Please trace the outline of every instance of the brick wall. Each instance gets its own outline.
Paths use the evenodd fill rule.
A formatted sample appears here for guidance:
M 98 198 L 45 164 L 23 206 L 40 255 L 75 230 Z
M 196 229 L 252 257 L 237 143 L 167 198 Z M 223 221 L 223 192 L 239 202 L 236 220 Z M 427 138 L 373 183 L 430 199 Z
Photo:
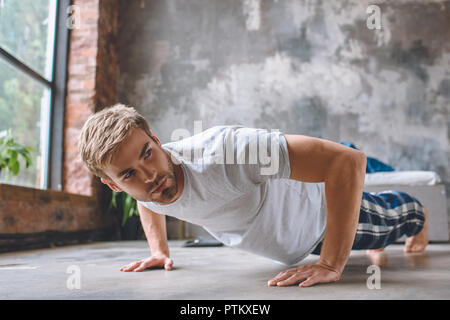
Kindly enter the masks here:
M 83 124 L 90 115 L 103 108 L 116 102 L 116 85 L 118 73 L 118 63 L 116 50 L 118 21 L 118 0 L 74 0 L 72 4 L 79 8 L 80 18 L 79 28 L 72 29 L 70 37 L 70 47 L 68 61 L 68 73 L 64 147 L 65 155 L 64 160 L 63 183 L 63 191 L 91 196 L 95 196 L 103 192 L 104 186 L 95 178 L 89 172 L 82 162 L 77 149 L 77 139 Z

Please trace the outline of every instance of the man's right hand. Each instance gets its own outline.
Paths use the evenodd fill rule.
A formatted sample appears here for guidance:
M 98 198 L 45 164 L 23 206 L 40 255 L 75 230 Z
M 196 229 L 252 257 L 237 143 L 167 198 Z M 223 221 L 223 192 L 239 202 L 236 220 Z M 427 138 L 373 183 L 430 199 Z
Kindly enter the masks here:
M 169 256 L 163 255 L 153 255 L 149 258 L 145 259 L 131 263 L 121 268 L 120 271 L 136 271 L 134 272 L 142 271 L 148 268 L 155 267 L 162 267 L 166 270 L 168 271 L 172 270 L 173 260 L 168 257 Z

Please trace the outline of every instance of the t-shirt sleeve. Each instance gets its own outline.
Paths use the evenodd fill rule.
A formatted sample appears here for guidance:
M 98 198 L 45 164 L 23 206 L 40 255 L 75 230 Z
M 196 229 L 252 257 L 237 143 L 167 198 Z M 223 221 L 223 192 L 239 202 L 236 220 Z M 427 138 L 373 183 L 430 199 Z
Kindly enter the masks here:
M 241 191 L 245 191 L 247 187 L 265 182 L 270 179 L 288 179 L 291 173 L 287 145 L 284 135 L 278 130 L 274 130 L 251 128 L 240 126 L 231 126 L 227 128 L 223 144 L 225 157 L 224 161 L 226 176 L 230 183 Z

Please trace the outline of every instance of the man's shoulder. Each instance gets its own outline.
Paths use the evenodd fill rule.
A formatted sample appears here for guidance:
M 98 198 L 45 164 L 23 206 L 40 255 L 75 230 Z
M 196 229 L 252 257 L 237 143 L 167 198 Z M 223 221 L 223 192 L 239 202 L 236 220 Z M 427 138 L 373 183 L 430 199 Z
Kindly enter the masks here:
M 218 133 L 235 130 L 241 128 L 246 128 L 245 126 L 237 124 L 232 124 L 234 125 L 219 125 L 213 126 L 201 132 L 197 133 L 190 137 L 212 136 L 216 136 Z
M 183 147 L 190 146 L 201 145 L 205 146 L 208 142 L 212 140 L 223 139 L 225 138 L 228 132 L 241 128 L 246 128 L 242 125 L 216 125 L 190 136 L 182 137 L 178 140 L 173 141 L 163 144 L 163 146 L 174 148 L 173 147 L 185 146 Z

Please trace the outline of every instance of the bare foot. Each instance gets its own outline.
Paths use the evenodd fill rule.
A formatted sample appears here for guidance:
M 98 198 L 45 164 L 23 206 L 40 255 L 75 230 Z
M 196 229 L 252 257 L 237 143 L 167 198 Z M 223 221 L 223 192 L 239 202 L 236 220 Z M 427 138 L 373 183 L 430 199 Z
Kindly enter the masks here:
M 367 252 L 367 256 L 369 260 L 370 260 L 372 265 L 376 265 L 382 267 L 386 265 L 387 263 L 387 254 L 379 249 L 376 250 L 380 250 L 381 251 L 369 250 L 366 251 L 374 251 L 372 252 Z
M 407 253 L 418 253 L 424 251 L 425 248 L 429 242 L 428 239 L 428 210 L 424 205 L 425 222 L 422 230 L 417 234 L 413 236 L 406 239 L 405 243 L 404 252 Z
M 381 252 L 385 249 L 384 248 L 381 248 L 377 249 L 370 249 L 366 250 L 367 255 L 368 254 Z

